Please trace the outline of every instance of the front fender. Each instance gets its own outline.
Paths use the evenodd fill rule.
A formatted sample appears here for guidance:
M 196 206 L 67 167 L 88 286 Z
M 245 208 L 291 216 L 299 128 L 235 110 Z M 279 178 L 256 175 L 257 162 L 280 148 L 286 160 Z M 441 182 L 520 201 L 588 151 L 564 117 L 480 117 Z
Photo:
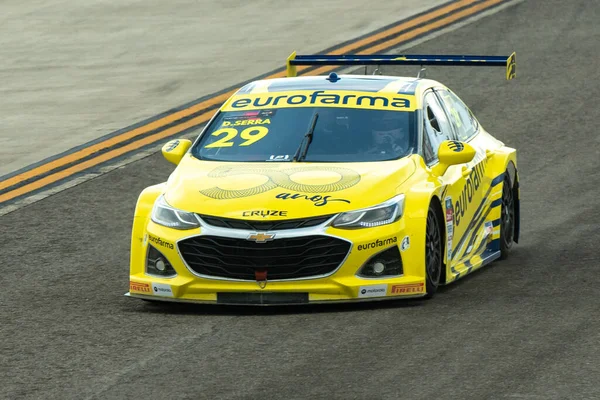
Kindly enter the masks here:
M 493 174 L 492 179 L 506 172 L 510 176 L 510 181 L 513 186 L 513 193 L 515 201 L 515 210 L 514 233 L 513 241 L 518 244 L 520 229 L 520 190 L 519 177 L 517 165 L 517 153 L 516 149 L 504 146 L 497 150 L 496 150 L 490 159 L 491 166 L 490 170 Z
M 134 214 L 131 238 L 130 267 L 132 273 L 141 272 L 136 270 L 145 266 L 134 263 L 134 260 L 139 260 L 140 256 L 143 251 L 143 244 L 145 228 L 150 217 L 153 206 L 157 198 L 164 192 L 167 183 L 162 183 L 148 187 L 142 191 L 138 198 Z
M 426 230 L 428 210 L 432 202 L 437 203 L 438 207 L 441 203 L 440 199 L 442 195 L 443 187 L 438 179 L 427 173 L 423 162 L 421 166 L 417 168 L 418 172 L 413 175 L 403 186 L 405 196 L 404 213 L 406 220 L 407 229 L 410 233 L 411 239 L 411 249 L 412 261 L 419 270 L 416 274 L 421 276 L 425 276 L 425 256 Z M 440 228 L 445 239 L 445 231 L 444 224 L 440 220 Z M 439 208 L 439 215 L 443 215 L 442 210 Z

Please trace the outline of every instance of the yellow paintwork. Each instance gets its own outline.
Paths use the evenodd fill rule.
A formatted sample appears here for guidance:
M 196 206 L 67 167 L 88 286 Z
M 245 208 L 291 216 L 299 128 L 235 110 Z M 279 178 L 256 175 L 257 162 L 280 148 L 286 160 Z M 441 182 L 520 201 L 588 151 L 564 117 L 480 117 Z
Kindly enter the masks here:
M 415 159 L 411 158 L 383 163 L 274 163 L 235 163 L 200 161 L 188 154 L 169 178 L 168 185 L 177 189 L 167 191 L 166 200 L 173 207 L 194 212 L 231 218 L 239 218 L 244 219 L 243 212 L 250 210 L 287 210 L 287 216 L 274 216 L 269 219 L 292 219 L 330 214 L 373 206 L 389 199 L 400 193 L 400 185 L 416 171 Z M 363 196 L 368 191 L 370 196 Z
M 187 139 L 179 139 L 170 141 L 162 147 L 161 151 L 165 159 L 173 164 L 178 165 L 181 160 L 186 153 L 192 145 L 191 141 Z
M 290 61 L 296 58 L 297 52 L 295 51 L 290 54 L 286 60 L 286 75 L 288 78 L 291 77 L 296 77 L 297 75 L 297 69 L 295 65 L 291 65 Z
M 506 75 L 506 79 L 509 80 L 516 78 L 516 52 L 513 52 L 509 57 L 507 61 Z
M 475 149 L 467 143 L 451 141 L 445 141 L 440 144 L 438 151 L 438 156 L 439 162 L 433 169 L 433 173 L 436 175 L 443 175 L 451 165 L 464 164 L 471 162 L 476 154 Z
M 233 163 L 196 160 L 188 151 L 184 156 L 181 151 L 190 147 L 189 141 L 169 142 L 163 148 L 164 158 L 178 165 L 166 182 L 146 188 L 138 198 L 133 222 L 130 265 L 130 295 L 164 300 L 216 302 L 216 292 L 308 292 L 310 302 L 364 300 L 425 295 L 425 232 L 428 209 L 432 203 L 441 204 L 444 221 L 444 240 L 445 283 L 451 282 L 480 267 L 499 254 L 492 252 L 485 253 L 487 246 L 499 237 L 499 226 L 490 226 L 500 218 L 500 207 L 494 207 L 502 195 L 502 182 L 497 179 L 510 169 L 514 182 L 516 167 L 516 151 L 497 140 L 480 127 L 480 132 L 468 142 L 444 142 L 440 147 L 438 164 L 428 167 L 421 156 L 416 154 L 396 161 L 353 163 L 309 163 L 305 162 Z M 342 238 L 352 243 L 350 253 L 336 272 L 324 278 L 268 282 L 264 289 L 254 281 L 234 281 L 203 278 L 193 274 L 186 266 L 178 253 L 177 241 L 202 233 L 202 228 L 180 230 L 164 227 L 151 221 L 150 216 L 154 202 L 162 193 L 172 207 L 190 212 L 228 218 L 252 220 L 281 220 L 333 214 L 377 205 L 399 194 L 405 194 L 404 213 L 396 223 L 376 227 L 356 229 L 325 228 L 321 234 Z M 410 245 L 401 251 L 404 273 L 401 277 L 378 279 L 359 278 L 355 274 L 369 258 L 386 247 L 377 247 L 377 240 L 391 242 L 400 247 L 407 237 Z M 176 270 L 177 276 L 173 278 L 150 276 L 145 273 L 145 260 L 150 238 Z M 390 98 L 401 97 L 409 100 L 412 108 L 421 106 L 422 92 L 430 86 L 445 87 L 436 81 L 423 80 L 414 96 L 381 94 Z M 359 288 L 372 285 L 387 285 L 385 296 L 374 298 L 359 298 Z M 267 93 L 235 95 L 222 105 L 222 110 L 230 109 L 240 99 L 266 98 L 277 94 Z M 157 297 L 151 289 L 153 284 L 169 285 L 172 295 Z M 449 228 L 445 221 L 448 203 L 452 204 L 452 241 L 448 241 Z M 276 211 L 276 215 L 250 216 L 251 211 Z M 381 96 L 371 91 L 368 96 Z M 360 246 L 375 242 L 372 246 Z

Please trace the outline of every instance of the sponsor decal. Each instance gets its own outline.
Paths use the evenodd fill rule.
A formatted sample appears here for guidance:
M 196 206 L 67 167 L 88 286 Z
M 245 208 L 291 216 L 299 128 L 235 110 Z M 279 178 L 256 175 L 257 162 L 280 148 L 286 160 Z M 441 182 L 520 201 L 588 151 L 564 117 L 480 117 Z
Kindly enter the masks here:
M 314 91 L 301 91 L 291 91 L 286 94 L 265 93 L 250 95 L 242 95 L 236 96 L 224 107 L 224 111 L 231 111 L 247 109 L 255 109 L 276 107 L 280 108 L 303 107 L 311 106 L 320 107 L 343 107 L 369 109 L 410 111 L 414 109 L 414 96 L 396 95 L 391 95 L 369 92 L 351 92 L 316 90 Z
M 409 249 L 410 247 L 410 240 L 409 236 L 405 236 L 402 241 L 400 247 L 403 252 Z
M 130 281 L 130 292 L 135 292 L 151 294 L 151 289 L 149 284 L 148 283 L 144 283 L 132 281 Z
M 290 158 L 290 156 L 286 154 L 287 155 L 271 155 L 267 161 L 288 161 Z
M 413 284 L 404 284 L 392 285 L 391 290 L 391 294 L 405 294 L 424 293 L 425 287 L 424 288 L 424 283 L 417 283 Z
M 276 234 L 265 233 L 257 232 L 259 233 L 255 233 L 248 235 L 247 240 L 253 241 L 257 243 L 265 243 L 274 239 Z
M 460 152 L 464 149 L 464 145 L 459 141 L 456 141 L 452 140 L 453 141 L 449 141 L 448 147 L 455 152 Z
M 293 200 L 302 199 L 307 200 L 313 202 L 313 206 L 325 206 L 329 202 L 337 202 L 335 201 L 342 202 L 351 203 L 351 201 L 346 199 L 334 198 L 330 196 L 314 195 L 311 196 L 298 193 L 280 193 L 275 196 L 277 199 L 288 200 Z
M 268 178 L 256 186 L 243 189 L 223 189 L 217 186 L 200 190 L 201 194 L 214 199 L 221 200 L 235 199 L 258 195 L 277 188 L 287 189 L 292 192 L 301 192 L 315 194 L 306 196 L 318 206 L 324 205 L 329 201 L 350 201 L 341 199 L 333 199 L 329 196 L 322 196 L 316 194 L 335 192 L 347 189 L 356 185 L 360 181 L 361 177 L 356 171 L 346 168 L 332 166 L 322 167 L 311 166 L 282 168 L 276 165 L 272 165 L 257 167 L 245 167 L 227 165 L 218 167 L 209 172 L 207 176 L 219 180 L 226 177 L 244 175 L 258 175 Z M 334 182 L 326 184 L 312 184 L 300 183 L 293 180 L 294 173 L 313 172 L 331 172 L 336 174 L 340 177 Z M 279 198 L 297 198 L 305 195 L 286 193 L 281 193 Z
M 447 241 L 447 260 L 450 261 L 452 257 L 453 232 L 454 222 L 454 210 L 452 202 L 452 198 L 449 196 L 445 198 L 446 215 Z
M 397 238 L 395 237 L 389 237 L 391 238 L 383 239 L 378 239 L 372 242 L 364 244 L 359 244 L 357 248 L 359 251 L 372 249 L 397 243 Z
M 222 125 L 220 125 L 224 127 L 231 126 L 240 126 L 255 125 L 259 125 L 270 124 L 271 122 L 269 118 L 265 119 L 247 119 L 232 121 L 223 121 Z
M 174 249 L 174 245 L 173 244 L 163 240 L 161 238 L 148 234 L 148 237 L 149 241 L 159 246 L 167 248 L 172 250 Z
M 270 216 L 287 216 L 287 211 L 285 210 L 255 210 L 253 211 L 244 211 L 242 214 L 243 216 L 248 217 L 258 216 L 264 218 Z
M 224 120 L 228 121 L 232 121 L 246 119 L 261 119 L 268 118 L 274 116 L 277 110 L 264 109 L 264 110 L 243 111 L 236 113 L 228 113 Z
M 491 221 L 486 221 L 484 227 L 485 225 L 484 232 L 484 237 L 490 237 L 493 233 L 493 225 Z
M 484 159 L 484 161 L 473 168 L 473 169 L 467 178 L 464 188 L 455 203 L 454 211 L 455 225 L 458 227 L 468 208 L 470 206 L 476 192 L 479 188 L 487 165 L 487 159 Z
M 380 284 L 382 285 L 361 286 L 358 291 L 358 297 L 360 298 L 377 297 L 381 297 L 386 296 L 387 292 L 388 284 Z
M 177 148 L 180 143 L 180 141 L 178 140 L 174 140 L 165 150 L 165 152 L 170 152 Z
M 152 283 L 152 292 L 154 295 L 166 297 L 173 297 L 173 293 L 170 285 L 157 283 Z

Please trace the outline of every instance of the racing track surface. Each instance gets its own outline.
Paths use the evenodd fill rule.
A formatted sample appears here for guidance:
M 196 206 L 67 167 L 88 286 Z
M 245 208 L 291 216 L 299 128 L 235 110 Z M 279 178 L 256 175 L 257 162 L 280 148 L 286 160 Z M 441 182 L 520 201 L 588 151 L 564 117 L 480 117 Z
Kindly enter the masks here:
M 298 399 L 402 398 L 485 399 L 600 399 L 600 348 L 598 227 L 600 223 L 600 155 L 597 123 L 600 73 L 595 60 L 600 51 L 599 7 L 588 1 L 529 0 L 410 50 L 415 53 L 505 54 L 517 50 L 517 80 L 506 83 L 503 69 L 453 68 L 429 68 L 429 76 L 447 83 L 470 104 L 484 126 L 507 143 L 519 148 L 522 204 L 522 240 L 508 261 L 494 264 L 441 291 L 433 301 L 388 302 L 357 305 L 256 309 L 183 306 L 160 307 L 121 296 L 128 290 L 128 252 L 131 218 L 138 193 L 147 185 L 166 179 L 172 167 L 157 154 L 1 217 L 0 264 L 3 270 L 0 297 L 0 393 L 3 398 L 111 399 L 115 398 Z M 415 68 L 396 69 L 396 73 L 416 73 Z

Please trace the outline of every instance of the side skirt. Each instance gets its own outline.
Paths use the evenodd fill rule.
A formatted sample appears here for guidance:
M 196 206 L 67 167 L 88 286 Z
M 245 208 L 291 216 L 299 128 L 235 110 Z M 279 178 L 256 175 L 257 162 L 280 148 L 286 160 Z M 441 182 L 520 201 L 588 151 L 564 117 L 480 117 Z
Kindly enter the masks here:
M 474 271 L 479 269 L 489 264 L 498 259 L 501 255 L 499 239 L 495 239 L 488 244 L 484 252 L 479 255 L 475 255 L 469 259 L 457 265 L 455 269 L 456 272 L 449 276 L 446 284 L 453 282 L 468 275 Z

